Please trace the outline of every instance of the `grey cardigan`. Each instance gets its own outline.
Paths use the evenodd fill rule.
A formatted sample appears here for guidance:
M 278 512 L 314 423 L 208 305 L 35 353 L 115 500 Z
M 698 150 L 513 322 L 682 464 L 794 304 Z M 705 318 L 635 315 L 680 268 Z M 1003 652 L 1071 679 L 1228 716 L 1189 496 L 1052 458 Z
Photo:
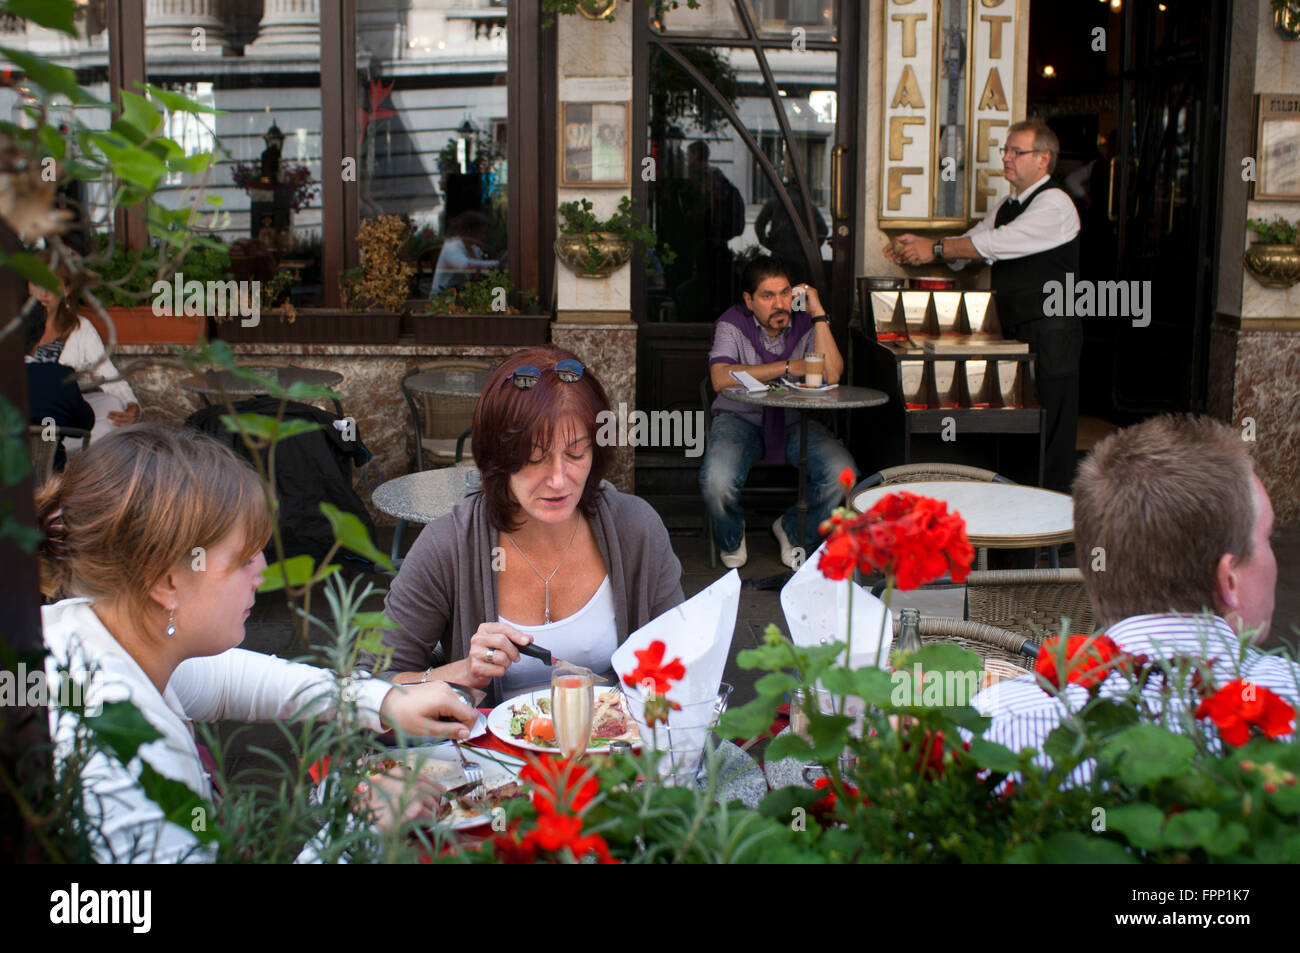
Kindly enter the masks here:
M 471 639 L 481 623 L 499 619 L 492 553 L 499 542 L 497 530 L 490 525 L 483 495 L 477 492 L 423 529 L 393 582 L 385 601 L 385 615 L 399 627 L 384 632 L 384 644 L 394 650 L 389 673 L 426 670 L 435 646 L 441 643 L 448 663 L 467 657 Z M 622 644 L 631 632 L 683 601 L 680 563 L 671 548 L 668 533 L 656 511 L 641 498 L 606 487 L 600 492 L 591 528 L 609 576 L 613 592 L 618 644 Z M 492 681 L 485 703 L 494 705 L 502 701 L 499 680 Z

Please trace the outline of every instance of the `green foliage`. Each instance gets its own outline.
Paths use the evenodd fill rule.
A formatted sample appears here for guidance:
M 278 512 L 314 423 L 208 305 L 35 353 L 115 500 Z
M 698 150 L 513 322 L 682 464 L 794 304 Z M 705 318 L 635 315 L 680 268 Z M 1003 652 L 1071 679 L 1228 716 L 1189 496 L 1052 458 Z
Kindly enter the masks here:
M 1271 222 L 1263 219 L 1248 219 L 1246 224 L 1248 229 L 1255 233 L 1257 241 L 1264 244 L 1295 244 L 1300 233 L 1300 222 L 1292 222 L 1277 215 Z
M 483 277 L 469 281 L 461 288 L 448 288 L 431 297 L 426 313 L 431 314 L 491 314 L 495 313 L 518 314 L 521 310 L 510 302 L 515 290 L 515 285 L 506 272 L 497 270 L 486 273 Z M 503 311 L 495 306 L 500 298 L 498 289 L 504 289 L 506 306 Z M 532 299 L 536 301 L 536 292 L 531 292 Z
M 615 213 L 602 222 L 594 213 L 594 205 L 587 199 L 562 203 L 557 207 L 561 222 L 561 234 L 567 236 L 580 236 L 584 238 L 588 256 L 587 269 L 594 272 L 603 260 L 595 241 L 602 233 L 611 234 L 628 242 L 640 242 L 643 246 L 643 258 L 648 271 L 654 268 L 656 248 L 660 263 L 666 266 L 676 261 L 676 255 L 668 245 L 659 243 L 657 234 L 642 223 L 633 208 L 633 199 L 623 196 Z

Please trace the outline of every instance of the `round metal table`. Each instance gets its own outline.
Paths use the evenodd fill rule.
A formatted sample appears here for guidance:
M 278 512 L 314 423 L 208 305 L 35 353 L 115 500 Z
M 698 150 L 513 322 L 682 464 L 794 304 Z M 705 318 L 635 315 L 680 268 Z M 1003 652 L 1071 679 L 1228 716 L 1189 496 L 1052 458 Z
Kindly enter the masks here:
M 391 550 L 391 557 L 396 567 L 403 561 L 399 558 L 402 536 L 408 522 L 427 523 L 451 511 L 454 506 L 479 487 L 479 470 L 469 467 L 449 467 L 409 474 L 387 481 L 374 490 L 372 500 L 377 509 L 398 519 Z
M 449 397 L 478 398 L 492 373 L 488 370 L 452 370 L 428 371 L 414 375 L 405 381 L 406 387 L 416 392 Z
M 929 481 L 872 487 L 856 494 L 850 502 L 859 512 L 864 512 L 886 494 L 905 492 L 945 501 L 950 511 L 959 512 L 965 521 L 968 537 L 972 546 L 1002 549 L 1023 549 L 1061 545 L 1073 541 L 1073 501 L 1069 495 L 1032 486 L 972 481 Z
M 205 405 L 210 405 L 209 396 L 253 397 L 267 395 L 268 389 L 255 381 L 239 377 L 227 370 L 215 370 L 201 373 L 182 380 L 180 384 L 182 389 L 199 394 Z M 335 389 L 344 379 L 343 375 L 333 371 L 298 367 L 293 365 L 247 368 L 264 377 L 274 378 L 281 387 L 287 388 L 298 382 Z M 339 417 L 344 415 L 337 397 L 331 398 Z
M 832 390 L 818 394 L 785 388 L 750 394 L 743 387 L 725 388 L 720 396 L 745 404 L 799 411 L 800 449 L 798 464 L 798 498 L 797 502 L 798 526 L 797 549 L 802 550 L 805 537 L 808 505 L 806 495 L 807 467 L 807 419 L 804 412 L 846 410 L 879 406 L 888 402 L 888 397 L 884 392 L 871 388 L 840 386 Z

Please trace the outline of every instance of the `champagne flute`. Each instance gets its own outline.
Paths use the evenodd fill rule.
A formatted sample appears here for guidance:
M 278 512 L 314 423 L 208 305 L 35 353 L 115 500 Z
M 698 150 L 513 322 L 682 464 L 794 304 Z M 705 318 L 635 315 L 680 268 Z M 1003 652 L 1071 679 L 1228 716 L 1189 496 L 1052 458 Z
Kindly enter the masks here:
M 553 670 L 551 678 L 551 709 L 556 739 L 562 753 L 566 759 L 580 758 L 587 750 L 594 716 L 594 674 L 588 670 L 572 666 L 558 666 Z

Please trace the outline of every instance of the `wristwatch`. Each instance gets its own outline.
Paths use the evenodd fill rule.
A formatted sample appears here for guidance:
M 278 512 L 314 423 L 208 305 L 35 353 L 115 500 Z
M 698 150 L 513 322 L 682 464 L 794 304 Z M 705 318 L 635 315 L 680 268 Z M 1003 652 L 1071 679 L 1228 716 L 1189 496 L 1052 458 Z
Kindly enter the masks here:
M 940 261 L 944 260 L 943 242 L 942 238 L 934 243 L 933 248 L 933 253 L 935 260 Z
M 828 314 L 824 313 L 811 318 L 813 325 L 820 323 L 825 323 L 829 325 L 830 319 Z

